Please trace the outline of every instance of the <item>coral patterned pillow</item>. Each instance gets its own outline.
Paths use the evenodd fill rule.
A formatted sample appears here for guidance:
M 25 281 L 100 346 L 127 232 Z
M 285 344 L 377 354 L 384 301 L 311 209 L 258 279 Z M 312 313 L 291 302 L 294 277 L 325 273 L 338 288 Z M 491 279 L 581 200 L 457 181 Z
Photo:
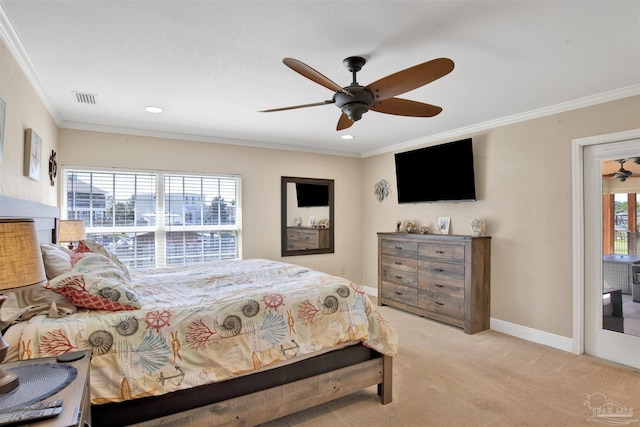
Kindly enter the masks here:
M 105 256 L 98 254 L 88 254 L 78 261 L 70 272 L 59 276 L 47 283 L 45 287 L 68 298 L 77 306 L 93 309 L 114 311 L 139 309 L 141 307 L 130 280 L 114 262 Z
M 78 247 L 74 251 L 75 254 L 89 253 L 93 253 L 103 255 L 113 261 L 116 265 L 120 267 L 124 274 L 130 279 L 130 274 L 125 264 L 122 263 L 114 254 L 110 252 L 102 245 L 94 241 L 90 240 L 83 240 L 78 243 Z M 82 257 L 77 255 L 76 256 L 72 255 L 72 262 L 75 258 L 76 261 Z

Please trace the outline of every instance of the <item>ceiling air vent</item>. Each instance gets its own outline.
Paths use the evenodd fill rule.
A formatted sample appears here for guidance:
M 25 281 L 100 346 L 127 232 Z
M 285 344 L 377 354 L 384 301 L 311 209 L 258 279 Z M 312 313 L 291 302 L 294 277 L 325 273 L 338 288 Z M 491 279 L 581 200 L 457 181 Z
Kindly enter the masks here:
M 96 103 L 96 96 L 97 95 L 93 94 L 78 92 L 73 92 L 76 102 L 82 104 L 86 104 L 95 105 Z

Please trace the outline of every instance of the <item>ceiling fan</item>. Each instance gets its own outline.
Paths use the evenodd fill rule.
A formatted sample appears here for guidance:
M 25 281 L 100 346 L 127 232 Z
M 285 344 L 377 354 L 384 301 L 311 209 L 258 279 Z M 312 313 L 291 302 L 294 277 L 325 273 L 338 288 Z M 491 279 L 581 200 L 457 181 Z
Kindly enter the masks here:
M 617 179 L 622 182 L 624 182 L 630 177 L 634 175 L 634 172 L 628 170 L 624 168 L 624 163 L 628 160 L 632 161 L 637 164 L 640 164 L 640 157 L 634 157 L 627 159 L 620 159 L 614 160 L 620 164 L 620 169 L 613 173 L 604 175 L 605 178 L 613 178 Z
M 292 58 L 284 58 L 283 63 L 290 68 L 305 77 L 335 92 L 332 99 L 320 102 L 266 110 L 260 112 L 273 112 L 331 104 L 335 104 L 342 112 L 337 124 L 336 130 L 340 131 L 351 127 L 355 121 L 360 120 L 363 114 L 370 110 L 393 115 L 417 117 L 433 117 L 442 111 L 441 107 L 396 97 L 396 96 L 425 85 L 446 75 L 452 71 L 454 67 L 453 61 L 447 58 L 438 58 L 406 69 L 395 73 L 378 80 L 366 86 L 361 86 L 356 79 L 357 72 L 361 70 L 366 61 L 363 57 L 353 56 L 344 59 L 343 64 L 352 74 L 352 83 L 348 86 L 342 87 L 314 69 L 300 61 Z

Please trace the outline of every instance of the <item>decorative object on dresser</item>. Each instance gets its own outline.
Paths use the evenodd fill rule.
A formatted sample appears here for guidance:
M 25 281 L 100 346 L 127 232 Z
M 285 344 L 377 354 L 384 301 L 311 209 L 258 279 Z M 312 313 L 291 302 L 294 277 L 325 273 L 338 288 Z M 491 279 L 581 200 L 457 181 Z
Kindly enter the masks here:
M 8 218 L 0 218 L 0 266 L 0 290 L 13 289 L 43 283 L 46 279 L 44 267 L 39 247 L 37 234 L 34 220 L 30 219 Z M 19 385 L 19 380 L 16 374 L 6 372 L 0 367 L 0 393 L 4 394 L 13 390 Z M 8 344 L 0 334 L 0 364 L 7 354 Z M 0 298 L 0 308 L 8 297 L 3 294 Z
M 450 217 L 439 217 L 438 222 L 438 230 L 440 234 L 449 234 L 450 222 Z
M 406 220 L 405 223 L 405 232 L 410 233 L 415 233 L 417 230 L 417 228 L 413 221 L 409 220 Z
M 463 328 L 465 333 L 472 334 L 489 328 L 490 316 L 490 262 L 491 238 L 487 236 L 478 237 L 450 235 L 428 235 L 397 233 L 378 233 L 378 264 L 379 268 L 378 291 L 380 305 L 387 305 Z
M 471 221 L 470 225 L 470 229 L 473 235 L 475 236 L 479 236 L 483 235 L 486 229 L 486 223 L 484 219 L 485 218 L 476 218 Z
M 61 242 L 68 242 L 68 248 L 73 250 L 74 246 L 73 242 L 77 242 L 86 238 L 86 235 L 84 223 L 82 220 L 59 220 L 59 233 L 58 240 Z

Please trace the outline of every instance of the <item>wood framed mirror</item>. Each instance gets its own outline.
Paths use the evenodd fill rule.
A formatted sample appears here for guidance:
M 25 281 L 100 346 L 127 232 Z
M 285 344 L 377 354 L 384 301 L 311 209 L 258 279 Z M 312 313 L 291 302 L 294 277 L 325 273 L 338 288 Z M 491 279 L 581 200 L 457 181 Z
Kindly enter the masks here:
M 330 253 L 334 253 L 334 180 L 326 179 L 291 177 L 281 176 L 281 256 L 291 256 Z

